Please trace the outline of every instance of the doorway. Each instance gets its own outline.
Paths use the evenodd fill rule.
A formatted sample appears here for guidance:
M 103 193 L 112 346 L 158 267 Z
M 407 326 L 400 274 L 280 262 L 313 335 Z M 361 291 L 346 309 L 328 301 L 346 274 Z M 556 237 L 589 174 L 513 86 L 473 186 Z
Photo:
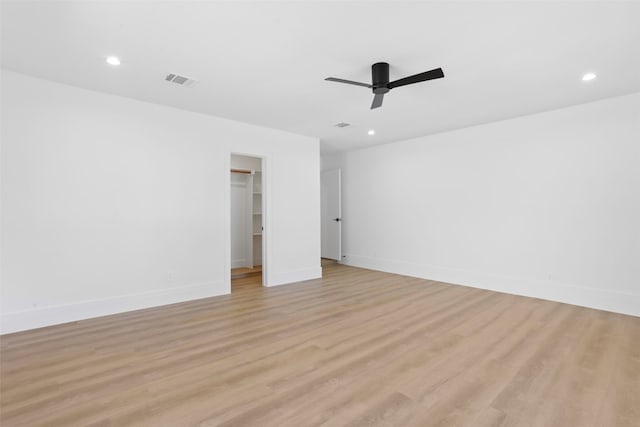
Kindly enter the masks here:
M 231 154 L 230 222 L 231 286 L 231 291 L 235 292 L 259 288 L 263 287 L 263 260 L 264 246 L 263 242 L 264 220 L 264 191 L 263 162 L 262 158 L 236 154 Z

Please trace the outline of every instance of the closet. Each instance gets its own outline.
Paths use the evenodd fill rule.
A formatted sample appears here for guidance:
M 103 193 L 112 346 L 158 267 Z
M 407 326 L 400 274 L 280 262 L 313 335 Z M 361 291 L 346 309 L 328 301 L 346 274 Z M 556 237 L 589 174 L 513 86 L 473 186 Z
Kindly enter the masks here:
M 245 156 L 231 155 L 231 265 L 231 269 L 256 269 L 262 265 L 263 206 L 263 181 L 261 167 L 261 159 Z
M 263 224 L 263 212 L 262 207 L 263 203 L 262 186 L 262 171 L 254 171 L 252 178 L 252 199 L 251 208 L 252 216 L 251 220 L 252 224 L 252 254 L 253 266 L 260 265 L 262 264 L 262 246 Z

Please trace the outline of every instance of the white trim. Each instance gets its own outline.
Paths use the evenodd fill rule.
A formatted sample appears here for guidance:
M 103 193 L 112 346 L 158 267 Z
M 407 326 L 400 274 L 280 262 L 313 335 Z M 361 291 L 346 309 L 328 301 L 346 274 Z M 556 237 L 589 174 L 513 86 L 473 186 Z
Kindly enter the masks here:
M 438 281 L 506 293 L 531 297 L 554 301 L 635 316 L 640 316 L 640 295 L 636 294 L 613 291 L 607 289 L 587 287 L 564 283 L 500 275 L 491 273 L 461 270 L 435 266 L 418 264 L 394 260 L 387 260 L 349 254 L 345 254 L 343 264 L 358 267 Z
M 226 172 L 224 174 L 224 179 L 225 179 L 223 192 L 224 202 L 223 204 L 224 208 L 223 216 L 224 226 L 224 255 L 224 282 L 230 294 L 231 286 L 231 229 L 231 174 Z M 231 152 L 228 152 L 226 159 L 225 171 L 229 171 L 231 168 Z
M 269 275 L 272 249 L 269 245 L 271 241 L 270 239 L 271 223 L 270 205 L 271 199 L 271 190 L 270 186 L 272 173 L 269 155 L 260 156 L 261 160 L 261 204 L 262 226 L 263 227 L 261 240 L 262 244 L 261 252 L 262 258 L 262 285 L 267 286 Z
M 0 316 L 0 333 L 4 334 L 103 316 L 147 308 L 227 294 L 230 292 L 224 281 L 220 280 L 213 282 L 207 282 L 134 294 L 130 294 L 107 298 L 90 300 L 67 304 L 43 307 L 27 310 L 5 313 Z
M 320 278 L 322 277 L 322 268 L 320 266 L 313 268 L 282 272 L 276 273 L 277 272 L 272 272 L 269 278 L 269 282 L 264 285 L 270 287 L 280 285 Z

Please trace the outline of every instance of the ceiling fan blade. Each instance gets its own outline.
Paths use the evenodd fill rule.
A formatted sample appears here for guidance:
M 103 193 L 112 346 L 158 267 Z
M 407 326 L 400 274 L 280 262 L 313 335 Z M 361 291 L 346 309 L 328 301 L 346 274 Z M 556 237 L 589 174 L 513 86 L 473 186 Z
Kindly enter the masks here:
M 389 83 L 388 86 L 391 89 L 402 86 L 420 82 L 434 79 L 443 78 L 444 74 L 441 68 L 437 68 L 429 71 L 417 74 L 400 79 Z
M 333 77 L 329 77 L 324 80 L 329 81 L 343 83 L 371 88 L 372 88 L 372 85 L 364 83 L 348 80 Z
M 384 94 L 375 94 L 371 107 L 371 109 L 373 109 L 378 108 L 382 106 Z

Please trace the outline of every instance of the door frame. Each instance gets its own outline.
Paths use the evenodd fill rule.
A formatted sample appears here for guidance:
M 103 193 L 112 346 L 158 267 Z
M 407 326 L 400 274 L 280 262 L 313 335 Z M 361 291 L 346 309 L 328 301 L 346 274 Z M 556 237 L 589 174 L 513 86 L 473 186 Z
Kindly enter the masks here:
M 269 248 L 270 238 L 269 232 L 271 223 L 269 214 L 270 210 L 270 186 L 271 178 L 269 156 L 252 153 L 233 151 L 228 152 L 226 159 L 226 163 L 225 208 L 225 260 L 224 264 L 225 268 L 225 281 L 227 288 L 227 293 L 231 293 L 231 179 L 230 175 L 231 165 L 231 155 L 237 155 L 257 158 L 261 160 L 262 198 L 262 243 L 262 287 L 268 286 L 268 276 L 270 261 L 271 261 Z

